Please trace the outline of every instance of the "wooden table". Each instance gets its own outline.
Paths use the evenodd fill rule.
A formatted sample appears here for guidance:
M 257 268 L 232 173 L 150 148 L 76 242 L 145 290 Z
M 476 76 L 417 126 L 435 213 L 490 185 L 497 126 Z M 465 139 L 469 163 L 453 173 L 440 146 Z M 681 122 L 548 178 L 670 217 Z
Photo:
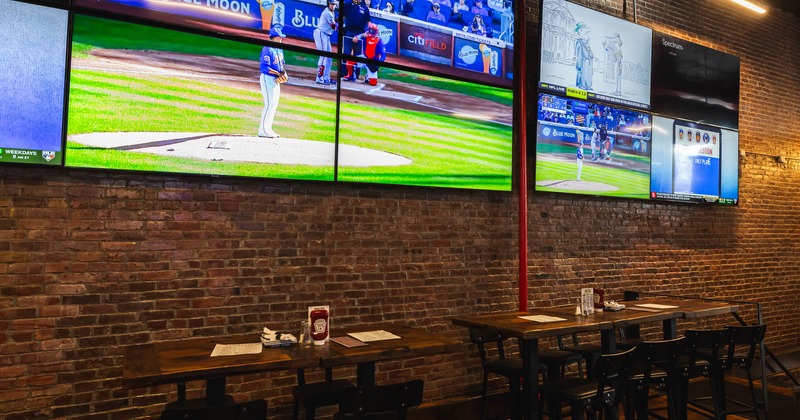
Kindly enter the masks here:
M 517 338 L 520 344 L 520 352 L 523 359 L 523 407 L 511 406 L 511 419 L 519 419 L 523 417 L 538 420 L 540 416 L 538 402 L 539 387 L 538 382 L 538 338 L 548 337 L 577 332 L 587 332 L 608 330 L 613 327 L 612 323 L 593 317 L 576 316 L 572 307 L 572 313 L 566 313 L 560 308 L 548 309 L 537 309 L 526 312 L 510 312 L 481 314 L 457 317 L 451 319 L 454 324 L 470 328 L 477 328 L 486 329 Z M 522 319 L 521 316 L 544 315 L 555 316 L 565 319 L 564 321 L 548 322 L 543 323 Z M 519 412 L 521 407 L 525 413 Z
M 320 366 L 324 368 L 357 364 L 357 384 L 361 386 L 373 386 L 375 382 L 375 368 L 376 362 L 458 351 L 462 343 L 446 337 L 417 328 L 386 324 L 384 325 L 372 325 L 332 330 L 332 336 L 339 336 L 351 333 L 380 330 L 384 330 L 402 338 L 396 339 L 368 342 L 366 346 L 348 348 L 333 342 L 328 343 L 323 346 L 317 346 L 321 359 Z
M 297 346 L 264 348 L 260 354 L 209 357 L 216 344 L 260 343 L 259 334 L 220 337 L 208 337 L 153 343 L 125 348 L 123 375 L 123 386 L 130 388 L 136 388 L 171 383 L 178 383 L 179 401 L 185 400 L 185 382 L 195 380 L 207 380 L 206 403 L 210 405 L 225 403 L 225 378 L 229 376 L 271 371 L 316 367 L 320 365 L 320 355 L 310 346 Z
M 738 306 L 725 303 L 694 300 L 684 300 L 659 298 L 624 302 L 627 308 L 617 312 L 598 312 L 589 316 L 574 316 L 575 307 L 539 308 L 526 312 L 507 312 L 471 315 L 452 318 L 452 323 L 466 327 L 487 329 L 519 339 L 524 372 L 523 385 L 523 393 L 525 402 L 524 413 L 520 413 L 519 407 L 512 407 L 512 418 L 540 419 L 538 408 L 538 338 L 574 333 L 600 331 L 603 352 L 607 354 L 616 352 L 615 332 L 617 328 L 636 327 L 644 323 L 662 321 L 665 340 L 677 337 L 677 319 L 714 316 L 738 311 Z M 562 318 L 566 321 L 540 323 L 519 318 L 528 315 L 548 315 Z M 655 304 L 675 307 L 674 308 L 635 310 L 630 307 L 640 308 L 640 304 Z
M 293 345 L 286 347 L 263 348 L 261 354 L 209 357 L 216 344 L 259 343 L 259 334 L 219 337 L 208 337 L 153 343 L 125 348 L 123 386 L 133 388 L 172 383 L 178 383 L 179 402 L 185 400 L 185 381 L 206 380 L 206 404 L 213 405 L 225 403 L 225 378 L 229 376 L 271 371 L 340 366 L 357 364 L 358 385 L 375 385 L 375 362 L 455 351 L 460 350 L 461 342 L 419 329 L 395 325 L 379 324 L 346 329 L 335 329 L 332 335 L 343 335 L 348 332 L 385 330 L 401 337 L 400 339 L 369 342 L 366 346 L 349 348 L 331 342 L 324 345 Z

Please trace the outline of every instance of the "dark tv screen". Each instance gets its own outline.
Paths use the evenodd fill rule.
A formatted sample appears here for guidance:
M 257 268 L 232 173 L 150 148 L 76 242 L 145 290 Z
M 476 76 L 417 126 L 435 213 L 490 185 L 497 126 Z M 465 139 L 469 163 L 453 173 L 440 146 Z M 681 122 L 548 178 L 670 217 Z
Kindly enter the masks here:
M 536 138 L 535 191 L 569 193 L 602 196 L 648 199 L 650 190 L 651 114 L 566 97 L 539 93 Z
M 317 56 L 283 50 L 288 81 L 280 86 L 280 94 L 263 92 L 263 86 L 271 90 L 275 84 L 261 73 L 266 47 L 278 48 L 281 44 L 255 45 L 143 25 L 77 14 L 74 17 L 66 160 L 66 166 L 183 173 L 333 181 L 335 159 L 336 85 L 315 84 Z M 267 102 L 275 105 L 271 128 L 266 122 Z
M 652 112 L 664 115 L 736 130 L 738 125 L 740 61 L 738 57 L 671 36 L 660 33 L 654 33 L 653 45 Z
M 338 163 L 338 180 L 342 181 L 510 191 L 512 183 L 513 142 L 512 117 L 513 113 L 512 92 L 506 89 L 453 80 L 378 66 L 373 63 L 357 63 L 365 77 L 374 77 L 373 84 L 358 82 L 344 82 L 341 86 Z
M 0 57 L 0 90 L 3 94 L 3 99 L 0 103 L 0 162 L 30 164 L 61 165 L 62 159 L 64 98 L 68 21 L 68 12 L 64 10 L 9 0 L 0 0 Z
M 584 100 L 597 101 L 646 110 L 650 108 L 652 29 L 562 0 L 545 0 L 543 4 L 541 23 L 541 50 L 539 90 Z
M 684 202 L 705 203 L 738 204 L 738 132 L 717 127 L 684 120 L 655 116 L 653 120 L 653 145 L 651 179 L 651 198 L 655 199 Z

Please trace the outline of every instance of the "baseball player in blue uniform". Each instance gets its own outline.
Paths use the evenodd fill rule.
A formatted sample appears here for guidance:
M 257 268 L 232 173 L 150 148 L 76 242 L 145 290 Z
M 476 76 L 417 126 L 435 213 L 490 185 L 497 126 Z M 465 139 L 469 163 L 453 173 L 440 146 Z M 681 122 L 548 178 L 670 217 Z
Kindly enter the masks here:
M 386 55 L 385 45 L 379 35 L 379 27 L 374 23 L 369 23 L 366 32 L 355 37 L 353 42 L 358 41 L 362 48 L 356 57 L 365 58 L 381 62 L 385 61 Z M 346 64 L 348 75 L 343 79 L 349 81 L 353 81 L 357 80 L 357 74 L 354 70 L 362 67 L 366 67 L 367 73 L 364 82 L 373 86 L 376 86 L 378 82 L 377 74 L 380 66 L 376 64 L 358 63 L 349 60 Z
M 576 134 L 578 142 L 577 153 L 576 152 L 577 173 L 576 180 L 581 182 L 582 163 L 583 165 L 584 153 L 583 149 L 584 137 L 582 130 L 576 130 Z
M 259 137 L 276 138 L 280 137 L 272 128 L 280 97 L 281 92 L 280 85 L 288 80 L 286 72 L 283 51 L 278 48 L 265 46 L 262 49 L 260 60 L 260 84 L 264 102 L 258 134 Z M 278 27 L 274 26 L 269 31 L 270 40 L 274 42 L 280 43 L 285 36 Z
M 315 44 L 317 49 L 322 51 L 331 52 L 331 35 L 337 28 L 336 18 L 334 12 L 336 5 L 336 0 L 328 0 L 327 6 L 321 13 L 318 24 L 313 33 Z M 332 58 L 327 56 L 320 56 L 318 62 L 318 71 L 316 79 L 316 83 L 321 84 L 334 84 L 330 77 L 330 73 L 332 62 Z
M 371 18 L 369 8 L 360 0 L 345 0 L 343 5 L 344 21 L 344 26 L 343 47 L 341 50 L 342 54 L 355 55 L 360 54 L 361 47 L 358 43 L 359 41 L 355 37 L 365 32 L 369 23 L 371 22 Z M 356 73 L 355 78 L 358 77 Z

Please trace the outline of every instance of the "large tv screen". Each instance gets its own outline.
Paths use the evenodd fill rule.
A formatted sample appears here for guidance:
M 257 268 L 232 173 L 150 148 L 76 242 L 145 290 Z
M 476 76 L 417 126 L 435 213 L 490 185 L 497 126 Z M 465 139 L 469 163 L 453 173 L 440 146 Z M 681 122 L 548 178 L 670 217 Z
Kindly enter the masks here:
M 287 36 L 285 43 L 298 47 L 342 53 L 351 58 L 374 58 L 374 42 L 367 46 L 366 37 L 372 22 L 385 52 L 385 62 L 507 87 L 511 87 L 513 74 L 514 14 L 513 0 L 418 0 L 336 0 L 333 7 L 326 0 L 214 0 L 188 1 L 114 0 L 75 0 L 76 6 L 96 9 L 208 31 L 266 40 L 271 29 L 278 29 Z M 475 65 L 475 51 L 483 57 L 478 62 L 488 61 L 487 65 Z M 330 23 L 331 15 L 335 20 L 335 26 Z
M 62 164 L 63 124 L 65 80 L 67 49 L 68 11 L 9 0 L 0 0 L 0 73 L 0 92 L 4 93 L 0 106 L 0 162 L 57 165 Z
M 341 88 L 339 133 L 338 180 L 344 181 L 510 191 L 512 184 L 512 117 L 513 113 L 512 94 L 510 90 L 430 76 L 418 73 L 379 67 L 371 63 L 356 63 L 375 84 L 359 83 L 342 84 Z
M 656 33 L 653 40 L 652 112 L 669 116 L 732 129 L 738 129 L 740 62 L 738 57 L 671 36 L 661 33 Z
M 648 199 L 650 191 L 651 119 L 650 114 L 540 92 L 538 99 L 538 107 L 536 137 L 535 191 L 570 193 L 601 196 Z
M 336 110 L 336 86 L 314 83 L 317 72 L 317 56 L 283 51 L 288 81 L 280 85 L 267 68 L 279 62 L 279 44 L 256 45 L 77 14 L 74 18 L 69 101 L 66 166 L 80 167 L 333 181 L 334 177 Z
M 653 146 L 651 180 L 651 198 L 672 201 L 705 203 L 738 204 L 738 132 L 717 127 L 684 120 L 655 116 L 653 120 Z
M 647 110 L 650 104 L 652 33 L 651 29 L 562 0 L 545 0 L 542 7 L 541 29 L 540 90 L 586 100 L 599 101 Z

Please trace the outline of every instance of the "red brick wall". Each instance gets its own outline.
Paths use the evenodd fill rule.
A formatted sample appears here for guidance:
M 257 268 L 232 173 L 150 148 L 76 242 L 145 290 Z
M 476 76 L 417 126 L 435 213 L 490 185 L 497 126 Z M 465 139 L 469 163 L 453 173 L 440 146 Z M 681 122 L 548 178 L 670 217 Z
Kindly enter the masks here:
M 297 328 L 308 304 L 331 304 L 335 326 L 379 321 L 402 321 L 464 340 L 467 332 L 450 324 L 452 315 L 517 308 L 517 242 L 518 222 L 516 194 L 379 186 L 370 186 L 13 167 L 0 167 L 0 411 L 7 419 L 48 418 L 154 418 L 175 395 L 173 386 L 128 390 L 120 387 L 123 346 L 157 340 L 255 331 L 262 327 Z M 798 274 L 800 225 L 800 157 L 798 117 L 800 82 L 800 19 L 778 12 L 760 18 L 722 1 L 639 1 L 638 22 L 739 56 L 742 61 L 741 147 L 749 153 L 741 165 L 741 204 L 737 207 L 706 207 L 529 193 L 529 278 L 531 307 L 568 303 L 581 286 L 603 287 L 617 300 L 625 288 L 763 302 L 769 329 L 768 344 L 778 351 L 798 348 Z M 379 383 L 417 376 L 426 380 L 426 401 L 477 393 L 480 378 L 476 352 L 466 344 L 460 353 L 378 365 Z M 277 373 L 230 378 L 227 390 L 239 399 L 268 398 L 271 417 L 287 417 L 293 373 Z M 535 63 L 538 2 L 529 2 L 529 65 Z M 582 2 L 619 16 L 622 1 Z M 774 154 L 791 157 L 787 165 L 775 163 Z M 200 383 L 190 383 L 190 396 L 199 396 Z M 354 375 L 354 369 L 341 369 L 336 375 Z

